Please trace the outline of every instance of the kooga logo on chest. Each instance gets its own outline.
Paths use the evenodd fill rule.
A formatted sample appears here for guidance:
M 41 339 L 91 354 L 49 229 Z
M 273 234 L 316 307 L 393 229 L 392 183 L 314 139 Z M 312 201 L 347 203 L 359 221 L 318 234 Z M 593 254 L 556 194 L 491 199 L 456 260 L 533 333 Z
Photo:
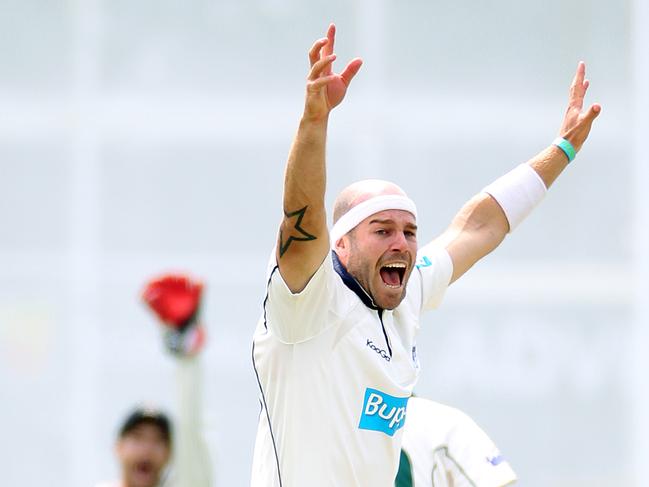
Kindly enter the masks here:
M 367 338 L 366 346 L 368 347 L 375 352 L 382 358 L 388 362 L 390 362 L 391 358 L 386 351 L 387 350 L 381 349 L 374 344 L 372 340 L 368 339 Z
M 395 397 L 375 389 L 367 388 L 365 394 L 363 408 L 359 425 L 360 429 L 372 430 L 382 432 L 390 436 L 394 435 L 396 431 L 403 427 L 405 423 L 407 402 L 410 397 Z

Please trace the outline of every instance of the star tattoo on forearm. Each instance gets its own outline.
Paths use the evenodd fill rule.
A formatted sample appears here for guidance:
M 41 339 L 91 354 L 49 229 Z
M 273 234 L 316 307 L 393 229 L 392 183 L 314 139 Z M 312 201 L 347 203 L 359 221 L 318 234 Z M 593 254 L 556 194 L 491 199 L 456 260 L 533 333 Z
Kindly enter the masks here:
M 293 241 L 307 241 L 314 240 L 318 237 L 310 234 L 301 227 L 301 223 L 308 206 L 302 208 L 293 212 L 288 212 L 284 211 L 286 220 L 286 227 L 289 227 L 289 219 L 295 219 L 294 225 L 290 228 L 290 232 L 285 237 L 283 230 L 280 228 L 280 243 L 279 254 L 280 258 L 284 255 Z

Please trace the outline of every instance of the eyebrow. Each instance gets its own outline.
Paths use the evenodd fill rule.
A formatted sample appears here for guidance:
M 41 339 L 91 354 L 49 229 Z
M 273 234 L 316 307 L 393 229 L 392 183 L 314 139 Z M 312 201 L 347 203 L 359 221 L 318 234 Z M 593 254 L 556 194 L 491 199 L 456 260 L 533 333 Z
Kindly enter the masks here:
M 372 224 L 395 224 L 395 221 L 391 219 L 373 219 L 369 221 L 370 226 Z M 407 224 L 406 222 L 406 227 L 416 230 L 418 228 L 416 224 L 408 222 Z

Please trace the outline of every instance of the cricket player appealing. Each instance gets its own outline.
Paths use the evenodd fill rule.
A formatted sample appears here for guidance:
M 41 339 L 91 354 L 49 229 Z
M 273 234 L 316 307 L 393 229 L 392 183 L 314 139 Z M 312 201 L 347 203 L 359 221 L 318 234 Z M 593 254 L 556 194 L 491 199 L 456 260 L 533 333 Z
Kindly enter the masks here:
M 340 74 L 333 73 L 335 27 L 331 24 L 325 37 L 315 42 L 309 53 L 311 67 L 307 80 L 304 111 L 286 165 L 283 202 L 284 216 L 268 271 L 267 294 L 253 341 L 253 363 L 260 389 L 261 411 L 253 460 L 252 479 L 253 487 L 353 487 L 393 487 L 398 466 L 407 404 L 419 374 L 415 341 L 421 313 L 439 306 L 447 287 L 497 246 L 535 206 L 583 144 L 601 108 L 596 103 L 582 114 L 583 99 L 588 86 L 583 62 L 579 64 L 571 89 L 568 108 L 559 132 L 560 137 L 539 154 L 491 184 L 462 207 L 445 232 L 432 242 L 418 248 L 416 206 L 397 185 L 386 181 L 364 180 L 345 188 L 335 200 L 332 232 L 328 232 L 325 208 L 325 142 L 330 111 L 342 101 L 350 83 L 361 67 L 361 59 L 352 59 Z
M 102 484 L 96 487 L 211 487 L 211 465 L 207 448 L 202 434 L 201 373 L 198 355 L 204 343 L 204 329 L 199 319 L 200 303 L 203 287 L 202 283 L 183 275 L 166 275 L 146 283 L 142 298 L 163 325 L 165 346 L 177 361 L 177 381 L 178 413 L 177 420 L 173 428 L 168 416 L 156 408 L 144 406 L 134 409 L 127 417 L 120 428 L 115 448 L 120 467 L 120 480 Z
M 471 418 L 460 410 L 419 397 L 412 396 L 408 401 L 407 420 L 404 428 L 401 454 L 395 487 L 503 487 L 511 485 L 518 479 L 510 466 L 491 439 Z

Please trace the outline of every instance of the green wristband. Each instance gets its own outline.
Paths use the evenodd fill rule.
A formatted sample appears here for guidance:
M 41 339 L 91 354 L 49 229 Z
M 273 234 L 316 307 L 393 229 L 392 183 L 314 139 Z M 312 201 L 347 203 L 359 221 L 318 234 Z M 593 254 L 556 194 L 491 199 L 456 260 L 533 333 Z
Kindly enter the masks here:
M 576 153 L 574 148 L 570 142 L 564 138 L 558 137 L 551 143 L 561 149 L 565 154 L 568 158 L 569 162 L 575 159 Z

